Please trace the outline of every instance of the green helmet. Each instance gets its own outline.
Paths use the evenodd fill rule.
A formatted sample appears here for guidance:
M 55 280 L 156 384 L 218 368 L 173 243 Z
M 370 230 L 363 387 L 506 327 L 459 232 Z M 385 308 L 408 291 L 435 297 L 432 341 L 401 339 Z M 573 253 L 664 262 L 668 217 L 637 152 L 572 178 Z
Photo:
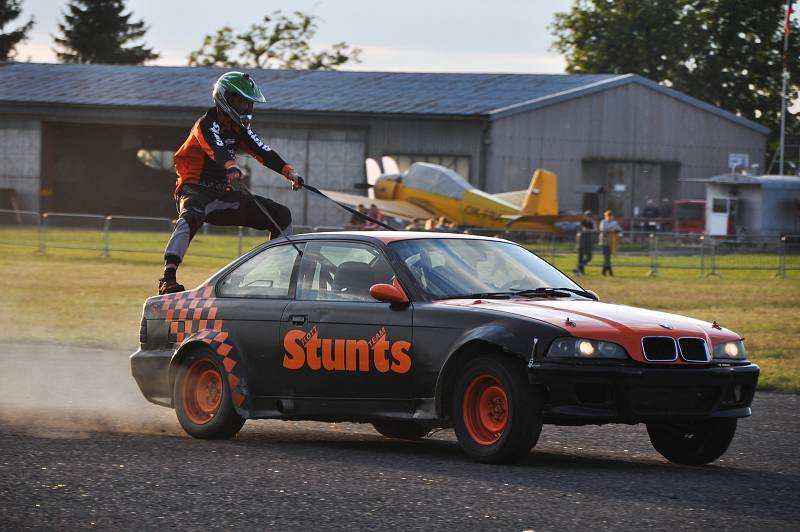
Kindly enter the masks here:
M 215 104 L 236 123 L 247 129 L 252 119 L 253 107 L 254 102 L 266 103 L 266 100 L 254 81 L 249 74 L 233 71 L 224 74 L 216 81 L 212 93 Z M 239 95 L 249 102 L 246 112 L 242 113 L 237 110 L 230 100 L 232 95 Z

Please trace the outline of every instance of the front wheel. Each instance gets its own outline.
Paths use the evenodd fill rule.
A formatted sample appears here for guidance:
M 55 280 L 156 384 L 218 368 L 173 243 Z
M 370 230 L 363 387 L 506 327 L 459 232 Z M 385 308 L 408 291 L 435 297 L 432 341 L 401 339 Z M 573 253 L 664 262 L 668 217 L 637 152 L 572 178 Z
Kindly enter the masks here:
M 198 439 L 229 439 L 239 432 L 245 420 L 238 415 L 232 402 L 228 383 L 224 371 L 216 359 L 216 355 L 206 350 L 201 350 L 192 353 L 182 361 L 178 369 L 173 389 L 173 402 L 178 419 L 181 425 L 188 434 Z
M 684 424 L 674 423 L 647 423 L 647 430 L 653 447 L 670 462 L 689 465 L 700 465 L 713 462 L 725 453 L 734 437 L 737 425 L 737 419 L 711 419 Z
M 488 463 L 508 463 L 517 461 L 527 455 L 538 439 L 542 426 L 542 403 L 534 387 L 528 382 L 522 362 L 503 355 L 478 357 L 466 364 L 458 378 L 451 401 L 451 413 L 457 438 L 464 451 L 477 461 Z
M 429 428 L 412 421 L 377 421 L 372 423 L 375 430 L 382 435 L 386 437 L 391 438 L 411 440 L 415 440 L 423 437 L 430 432 Z

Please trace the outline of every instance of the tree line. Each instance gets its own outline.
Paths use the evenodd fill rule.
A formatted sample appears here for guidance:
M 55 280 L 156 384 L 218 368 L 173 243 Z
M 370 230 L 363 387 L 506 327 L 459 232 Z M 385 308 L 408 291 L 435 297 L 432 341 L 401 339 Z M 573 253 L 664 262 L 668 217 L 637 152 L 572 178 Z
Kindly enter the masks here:
M 786 0 L 575 0 L 569 11 L 556 14 L 550 30 L 554 37 L 553 48 L 565 56 L 567 73 L 636 73 L 771 128 L 770 145 L 774 146 L 778 133 L 782 61 L 790 73 L 788 92 L 790 102 L 800 98 L 800 29 L 796 20 L 786 17 Z M 358 62 L 361 50 L 341 41 L 322 51 L 310 47 L 319 25 L 316 16 L 298 11 L 287 14 L 275 10 L 242 32 L 226 26 L 203 38 L 200 48 L 189 53 L 187 65 L 243 68 L 336 69 L 343 65 Z M 159 58 L 159 53 L 141 43 L 149 27 L 126 10 L 124 0 L 71 0 L 61 15 L 58 35 L 53 37 L 58 60 L 69 63 L 142 64 Z M 17 47 L 36 23 L 33 19 L 12 24 L 21 14 L 21 0 L 0 0 L 0 60 L 15 60 Z M 797 116 L 787 115 L 787 131 L 800 132 Z M 789 54 L 782 54 L 785 25 L 789 30 Z
M 188 64 L 192 66 L 208 66 L 331 70 L 349 62 L 359 62 L 360 49 L 352 47 L 344 42 L 335 43 L 329 49 L 313 50 L 311 44 L 319 25 L 314 15 L 297 11 L 287 14 L 277 10 L 251 26 L 248 31 L 237 33 L 233 28 L 226 26 L 203 39 L 201 47 L 189 54 Z M 142 20 L 133 20 L 133 14 L 126 11 L 124 0 L 70 0 L 58 24 L 59 34 L 53 37 L 58 60 L 65 63 L 89 63 L 139 65 L 160 58 L 159 53 L 141 42 L 149 28 Z M 6 28 L 22 14 L 21 0 L 0 0 L 0 61 L 17 59 L 17 47 L 24 41 L 36 22 L 32 18 L 13 29 Z

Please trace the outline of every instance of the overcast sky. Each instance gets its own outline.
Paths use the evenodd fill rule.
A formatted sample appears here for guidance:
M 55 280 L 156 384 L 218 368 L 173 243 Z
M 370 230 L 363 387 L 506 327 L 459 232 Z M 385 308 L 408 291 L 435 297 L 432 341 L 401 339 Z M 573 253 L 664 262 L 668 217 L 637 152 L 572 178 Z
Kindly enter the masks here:
M 216 1 L 202 0 L 127 0 L 125 4 L 135 20 L 143 20 L 150 26 L 145 43 L 163 56 L 152 64 L 169 65 L 185 65 L 189 52 L 201 46 L 203 37 L 225 25 L 244 30 L 274 10 L 311 12 L 319 18 L 319 29 L 313 45 L 324 47 L 335 42 L 344 41 L 363 50 L 361 64 L 350 67 L 361 70 L 481 72 L 559 73 L 564 71 L 563 57 L 549 50 L 553 39 L 547 29 L 555 12 L 568 10 L 573 0 L 261 0 Z M 36 23 L 27 42 L 20 47 L 18 61 L 55 62 L 52 35 L 59 33 L 57 25 L 68 4 L 67 0 L 22 0 L 23 12 L 17 23 L 34 16 Z

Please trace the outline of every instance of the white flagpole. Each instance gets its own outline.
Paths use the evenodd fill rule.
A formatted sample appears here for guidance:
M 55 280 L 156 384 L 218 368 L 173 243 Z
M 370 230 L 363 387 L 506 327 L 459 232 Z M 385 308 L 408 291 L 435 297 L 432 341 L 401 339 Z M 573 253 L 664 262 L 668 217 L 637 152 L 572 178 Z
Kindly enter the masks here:
M 786 21 L 784 30 L 784 43 L 783 62 L 782 79 L 781 102 L 781 115 L 780 130 L 779 153 L 779 165 L 780 175 L 784 175 L 784 151 L 786 100 L 786 90 L 789 74 L 787 66 L 788 50 L 788 41 L 790 22 L 790 18 L 792 6 L 792 0 L 787 0 L 786 7 Z

